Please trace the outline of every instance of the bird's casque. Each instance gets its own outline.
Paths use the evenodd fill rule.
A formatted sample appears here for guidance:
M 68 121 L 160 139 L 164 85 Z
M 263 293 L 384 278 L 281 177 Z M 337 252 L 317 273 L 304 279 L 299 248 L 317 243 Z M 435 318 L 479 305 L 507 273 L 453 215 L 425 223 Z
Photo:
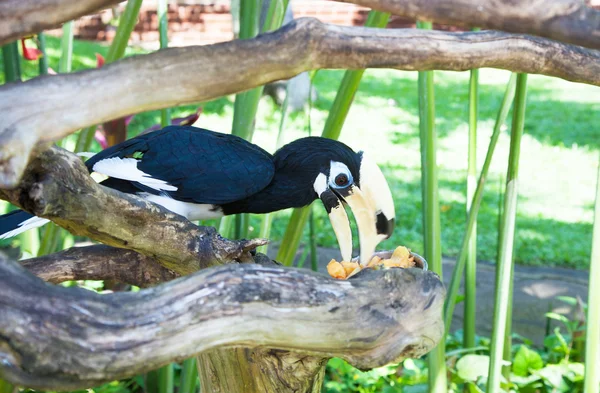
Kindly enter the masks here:
M 343 205 L 349 205 L 357 222 L 361 250 L 360 259 L 363 264 L 368 262 L 378 243 L 390 236 L 393 230 L 395 213 L 392 197 L 388 184 L 376 163 L 362 152 L 356 152 L 341 142 L 319 137 L 301 138 L 286 145 L 272 155 L 261 148 L 239 137 L 188 126 L 170 126 L 160 130 L 141 135 L 106 149 L 87 160 L 86 165 L 89 170 L 108 177 L 99 184 L 124 192 L 141 196 L 191 220 L 211 219 L 238 213 L 267 213 L 293 207 L 307 206 L 317 198 L 321 199 L 327 211 L 338 241 L 343 260 L 350 260 L 352 256 L 352 237 L 349 220 Z M 0 238 L 11 237 L 30 228 L 42 225 L 49 221 L 22 211 L 16 211 L 0 217 Z

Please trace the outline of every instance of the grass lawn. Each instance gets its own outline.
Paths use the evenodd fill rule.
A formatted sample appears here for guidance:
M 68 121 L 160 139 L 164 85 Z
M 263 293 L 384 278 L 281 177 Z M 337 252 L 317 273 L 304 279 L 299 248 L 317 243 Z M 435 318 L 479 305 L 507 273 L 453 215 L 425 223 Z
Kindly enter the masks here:
M 600 88 L 535 75 L 529 78 L 527 111 L 520 169 L 520 188 L 515 255 L 518 263 L 530 265 L 554 265 L 586 269 L 590 258 L 592 220 L 595 180 L 600 144 Z M 422 249 L 420 170 L 417 88 L 417 73 L 391 70 L 368 70 L 365 74 L 340 139 L 354 148 L 370 152 L 382 166 L 395 196 L 397 215 L 397 230 L 380 248 L 392 248 L 402 243 L 419 253 Z M 436 122 L 439 139 L 439 168 L 443 255 L 451 257 L 458 253 L 465 223 L 468 73 L 436 72 Z M 478 221 L 478 259 L 494 261 L 496 253 L 496 231 L 509 145 L 509 129 L 505 128 L 498 144 Z M 478 161 L 481 168 L 498 108 L 509 76 L 508 72 L 484 69 L 480 75 L 480 119 L 478 133 Z M 233 110 L 233 95 L 206 103 L 175 108 L 173 116 L 185 115 L 203 105 L 203 112 L 196 126 L 224 132 L 230 132 Z M 314 80 L 320 96 L 311 110 L 312 133 L 320 133 L 344 71 L 329 70 L 318 72 Z M 280 113 L 269 98 L 265 97 L 259 108 L 254 141 L 268 150 L 274 150 Z M 106 53 L 106 47 L 93 43 L 75 41 L 73 69 L 95 68 L 95 52 Z M 337 245 L 323 208 L 316 208 L 319 245 L 332 247 Z M 286 142 L 307 135 L 306 117 L 302 114 L 290 116 L 285 131 Z M 131 136 L 150 126 L 159 122 L 159 111 L 137 114 L 130 126 Z M 281 239 L 290 211 L 276 214 L 272 235 L 274 241 Z M 59 40 L 48 36 L 50 64 L 56 70 L 59 56 Z M 37 62 L 23 64 L 25 78 L 36 76 Z M 251 222 L 257 235 L 260 219 L 257 215 Z

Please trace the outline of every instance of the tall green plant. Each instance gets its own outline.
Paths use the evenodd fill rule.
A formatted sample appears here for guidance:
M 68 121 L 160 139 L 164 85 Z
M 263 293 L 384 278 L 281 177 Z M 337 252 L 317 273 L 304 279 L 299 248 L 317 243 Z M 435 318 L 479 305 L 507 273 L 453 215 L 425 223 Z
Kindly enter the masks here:
M 62 28 L 61 47 L 61 55 L 59 60 L 58 73 L 67 73 L 71 72 L 72 68 L 73 44 L 73 32 L 74 22 L 70 21 L 64 24 Z
M 464 334 L 463 341 L 465 348 L 471 348 L 475 346 L 476 283 L 477 239 L 477 228 L 475 220 L 469 242 L 465 274 L 465 288 L 464 321 L 463 330 Z M 476 154 L 477 150 L 477 126 L 479 94 L 478 90 L 479 80 L 479 69 L 474 69 L 470 71 L 469 91 L 469 134 L 468 153 L 467 186 L 466 203 L 467 217 L 472 207 L 472 200 L 474 196 L 476 188 L 477 164 Z
M 598 170 L 596 194 L 594 213 L 594 219 L 592 239 L 592 247 L 589 277 L 589 288 L 587 318 L 587 323 L 585 357 L 585 370 L 584 393 L 599 393 L 600 376 L 598 372 L 598 365 L 600 362 L 600 354 L 598 350 L 600 346 L 600 164 Z
M 191 358 L 184 361 L 182 365 L 181 377 L 179 386 L 178 393 L 194 393 L 195 389 L 198 379 L 198 372 L 196 364 L 196 358 Z
M 445 324 L 447 332 L 449 331 L 452 321 L 453 314 L 464 269 L 469 248 L 469 239 L 471 238 L 483 196 L 483 192 L 497 143 L 501 132 L 501 128 L 505 121 L 513 101 L 514 97 L 516 82 L 516 74 L 512 74 L 506 88 L 504 96 L 497 115 L 492 135 L 489 144 L 484 163 L 471 204 L 471 208 L 468 215 L 466 229 L 462 239 L 461 246 L 448 289 L 445 306 Z
M 511 282 L 511 273 L 513 265 L 513 254 L 518 188 L 518 169 L 520 154 L 520 145 L 523 132 L 526 98 L 527 74 L 518 74 L 515 98 L 515 108 L 513 112 L 513 117 L 508 168 L 507 173 L 504 207 L 501 226 L 500 247 L 496 269 L 497 273 L 494 312 L 494 320 L 491 344 L 489 374 L 487 384 L 487 393 L 500 393 L 500 388 L 505 336 L 507 329 L 507 317 L 509 305 Z
M 422 191 L 424 255 L 432 271 L 442 276 L 441 243 L 441 231 L 438 186 L 437 163 L 436 157 L 437 151 L 437 139 L 435 123 L 434 78 L 433 71 L 419 72 L 418 80 L 419 114 L 421 157 L 421 183 Z M 447 392 L 447 383 L 445 359 L 445 340 L 442 339 L 436 348 L 431 351 L 428 356 L 429 370 L 429 392 L 436 393 Z M 429 22 L 417 22 L 418 27 L 422 29 L 431 29 L 433 25 Z
M 157 7 L 157 14 L 159 25 L 159 36 L 160 48 L 163 49 L 168 47 L 168 5 L 167 0 L 158 0 Z M 161 111 L 161 123 L 162 127 L 165 127 L 171 123 L 170 108 L 166 108 Z
M 38 44 L 38 48 L 42 54 L 38 61 L 39 61 L 39 74 L 44 75 L 48 74 L 49 65 L 48 62 L 48 58 L 46 50 L 46 37 L 44 32 L 40 32 L 37 37 Z
M 340 133 L 361 80 L 364 70 L 354 70 L 345 72 L 322 133 L 322 137 L 333 139 L 339 139 Z M 282 243 L 286 247 L 281 247 L 278 252 L 276 259 L 280 262 L 287 266 L 291 266 L 300 242 L 303 231 L 308 219 L 310 206 L 301 208 L 297 208 L 293 210 L 292 216 L 285 231 Z M 364 26 L 369 27 L 384 28 L 388 22 L 390 14 L 376 11 L 371 11 L 368 16 Z
M 247 39 L 255 37 L 258 33 L 280 27 L 283 21 L 284 12 L 279 12 L 278 9 L 281 8 L 285 11 L 288 5 L 289 0 L 271 0 L 271 1 L 263 27 L 259 26 L 259 22 L 261 7 L 261 0 L 247 0 L 240 3 L 240 28 L 239 39 Z M 254 124 L 258 106 L 264 87 L 260 86 L 251 90 L 237 94 L 234 103 L 234 112 L 232 128 L 232 134 L 239 136 L 247 140 L 251 141 L 254 131 Z M 245 213 L 235 216 L 235 232 L 236 237 L 247 237 L 248 223 L 248 217 Z M 228 226 L 231 221 L 225 219 L 223 228 L 225 232 L 231 232 Z
M 129 0 L 126 5 L 125 9 L 119 20 L 119 24 L 105 60 L 106 64 L 116 61 L 124 56 L 131 34 L 137 22 L 140 8 L 143 0 Z M 81 131 L 78 138 L 75 150 L 77 152 L 82 152 L 89 151 L 92 144 L 96 128 L 96 126 L 91 126 Z
M 19 81 L 21 80 L 21 68 L 19 52 L 18 47 L 18 42 L 16 41 L 7 44 L 2 47 L 3 63 L 4 69 L 5 83 Z

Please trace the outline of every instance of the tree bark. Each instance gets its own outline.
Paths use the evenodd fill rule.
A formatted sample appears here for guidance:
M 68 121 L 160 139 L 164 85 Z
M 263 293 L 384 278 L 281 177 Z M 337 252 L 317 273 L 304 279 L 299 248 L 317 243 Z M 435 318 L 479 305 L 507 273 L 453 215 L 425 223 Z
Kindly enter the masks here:
M 199 355 L 197 364 L 202 393 L 283 393 L 287 392 L 302 393 L 321 393 L 325 370 L 328 359 L 318 356 L 300 355 L 293 352 L 273 349 L 259 348 L 251 350 L 247 348 L 236 348 L 232 349 L 220 349 L 204 352 Z
M 600 86 L 600 53 L 535 37 L 489 31 L 483 32 L 451 33 L 410 29 L 374 29 L 325 25 L 313 19 L 298 19 L 273 32 L 250 40 L 233 41 L 208 46 L 172 48 L 148 55 L 131 57 L 100 68 L 71 74 L 41 77 L 22 83 L 10 84 L 0 87 L 0 187 L 16 187 L 34 146 L 59 139 L 81 128 L 133 113 L 212 99 L 220 96 L 245 90 L 276 80 L 289 78 L 307 70 L 327 68 L 361 69 L 366 68 L 392 68 L 406 70 L 429 70 L 434 69 L 462 71 L 473 68 L 494 67 L 519 72 L 549 75 Z M 157 83 L 161 86 L 160 94 L 156 94 Z
M 37 33 L 43 30 L 56 27 L 63 23 L 97 11 L 111 5 L 119 3 L 122 0 L 80 0 L 76 1 L 68 0 L 0 0 L 0 41 L 1 45 L 31 34 Z
M 184 218 L 144 199 L 98 185 L 91 177 L 79 157 L 63 149 L 53 147 L 39 154 L 32 162 L 18 187 L 12 190 L 0 190 L 0 197 L 37 216 L 49 219 L 76 235 L 84 236 L 111 246 L 133 250 L 154 259 L 164 267 L 181 275 L 191 273 L 206 267 L 236 261 L 253 261 L 249 252 L 267 241 L 258 239 L 235 241 L 224 239 L 212 227 L 198 227 Z
M 409 0 L 340 0 L 345 2 L 358 4 L 364 6 L 402 16 L 446 24 L 502 30 L 507 32 L 531 34 L 595 49 L 600 49 L 600 11 L 587 6 L 583 0 Z
M 257 350 L 245 352 L 238 363 L 252 368 L 253 382 L 240 392 L 268 391 L 276 383 L 279 392 L 296 391 L 310 392 L 314 385 L 308 382 L 322 379 L 323 360 L 333 356 L 340 357 L 363 370 L 422 355 L 432 349 L 443 336 L 444 330 L 441 314 L 445 292 L 437 274 L 419 269 L 366 270 L 347 281 L 335 280 L 325 275 L 306 270 L 251 264 L 231 264 L 204 270 L 149 289 L 136 292 L 102 295 L 83 289 L 48 285 L 27 272 L 17 263 L 0 256 L 0 377 L 16 384 L 46 390 L 70 390 L 94 386 L 107 381 L 132 376 L 205 351 L 235 347 L 253 347 Z M 226 386 L 224 381 L 209 380 L 211 373 L 219 373 L 219 364 L 202 372 L 209 379 L 208 386 Z M 260 363 L 252 363 L 253 356 L 259 356 Z
M 48 282 L 56 284 L 71 280 L 111 280 L 144 288 L 175 279 L 181 275 L 164 267 L 154 259 L 130 250 L 116 248 L 103 245 L 95 245 L 83 247 L 75 247 L 49 255 L 20 261 L 21 265 L 33 274 Z

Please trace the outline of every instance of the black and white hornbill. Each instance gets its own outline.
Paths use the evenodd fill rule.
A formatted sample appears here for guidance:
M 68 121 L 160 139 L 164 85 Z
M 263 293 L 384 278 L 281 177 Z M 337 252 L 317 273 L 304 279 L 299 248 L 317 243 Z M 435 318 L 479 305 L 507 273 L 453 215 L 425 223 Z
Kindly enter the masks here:
M 306 206 L 319 197 L 326 208 L 338 241 L 343 260 L 349 261 L 352 256 L 352 236 L 349 220 L 343 205 L 349 205 L 356 220 L 359 234 L 361 263 L 367 264 L 379 243 L 390 236 L 394 228 L 395 212 L 391 193 L 385 178 L 376 163 L 362 152 L 357 153 L 341 142 L 319 137 L 308 137 L 296 140 L 284 146 L 273 155 L 239 137 L 188 126 L 170 126 L 161 130 L 141 135 L 106 149 L 88 159 L 86 165 L 89 170 L 107 176 L 100 184 L 127 193 L 143 197 L 191 220 L 209 219 L 239 213 L 266 213 L 288 208 Z M 30 228 L 43 225 L 48 221 L 20 210 L 0 217 L 0 238 L 11 237 Z

